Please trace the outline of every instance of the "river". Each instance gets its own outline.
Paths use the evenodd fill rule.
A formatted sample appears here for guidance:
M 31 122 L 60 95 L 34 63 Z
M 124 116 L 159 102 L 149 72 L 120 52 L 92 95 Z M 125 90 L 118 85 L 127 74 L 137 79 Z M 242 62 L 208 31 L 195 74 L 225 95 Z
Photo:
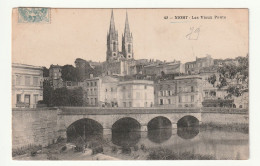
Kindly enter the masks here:
M 182 129 L 178 130 L 164 129 L 157 129 L 147 132 L 125 132 L 113 133 L 112 138 L 112 144 L 116 145 L 120 147 L 132 147 L 136 146 L 140 147 L 143 145 L 148 149 L 162 148 L 166 148 L 178 153 L 186 152 L 190 152 L 194 154 L 209 155 L 216 159 L 220 159 L 239 160 L 248 159 L 249 155 L 248 134 L 240 132 L 236 132 L 216 130 L 204 130 L 196 128 L 190 129 Z M 126 157 L 126 159 L 132 159 L 127 157 Z M 134 151 L 131 153 L 135 153 Z

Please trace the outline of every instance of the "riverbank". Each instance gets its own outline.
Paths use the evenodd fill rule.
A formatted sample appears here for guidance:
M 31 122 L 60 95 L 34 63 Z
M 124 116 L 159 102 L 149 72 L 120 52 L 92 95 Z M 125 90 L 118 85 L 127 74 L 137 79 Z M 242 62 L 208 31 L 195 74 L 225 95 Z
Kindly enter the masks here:
M 124 160 L 188 160 L 186 159 L 195 160 L 228 159 L 244 159 L 248 158 L 248 125 L 244 124 L 224 124 L 204 123 L 200 125 L 198 134 L 193 137 L 181 137 L 178 132 L 168 137 L 164 132 L 160 131 L 153 137 L 158 137 L 159 133 L 162 138 L 162 142 L 155 141 L 147 136 L 141 137 L 141 140 L 134 141 L 136 144 L 125 146 L 120 146 L 113 144 L 112 140 L 100 139 L 93 139 L 85 143 L 81 142 L 70 144 L 65 139 L 60 139 L 54 144 L 44 147 L 31 145 L 27 148 L 17 149 L 13 149 L 13 159 L 16 160 L 117 160 L 115 159 Z M 82 151 L 83 143 L 86 148 L 84 154 Z M 194 134 L 190 130 L 187 134 Z M 163 138 L 167 136 L 167 140 Z
M 209 123 L 204 123 L 200 124 L 200 130 L 219 130 L 224 131 L 241 132 L 247 134 L 249 133 L 249 124 L 241 123 L 224 124 L 213 123 L 211 122 Z

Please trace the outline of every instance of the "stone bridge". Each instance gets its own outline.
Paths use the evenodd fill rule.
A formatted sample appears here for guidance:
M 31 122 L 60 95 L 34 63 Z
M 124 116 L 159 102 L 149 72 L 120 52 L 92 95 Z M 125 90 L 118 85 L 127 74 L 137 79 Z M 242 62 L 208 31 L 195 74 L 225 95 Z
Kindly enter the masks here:
M 105 108 L 83 107 L 64 107 L 59 110 L 58 116 L 58 127 L 59 131 L 63 137 L 66 137 L 66 132 L 69 126 L 75 122 L 79 120 L 86 119 L 94 120 L 102 126 L 104 135 L 108 135 L 112 133 L 112 126 L 118 121 L 124 118 L 129 118 L 134 120 L 138 122 L 140 126 L 140 131 L 144 131 L 144 132 L 148 130 L 148 123 L 155 118 L 160 117 L 166 118 L 170 121 L 172 125 L 172 129 L 177 129 L 177 125 L 178 121 L 184 117 L 188 118 L 190 117 L 197 120 L 200 124 L 201 120 L 201 108 L 195 108 L 189 109 L 185 108 L 181 109 L 159 108 Z

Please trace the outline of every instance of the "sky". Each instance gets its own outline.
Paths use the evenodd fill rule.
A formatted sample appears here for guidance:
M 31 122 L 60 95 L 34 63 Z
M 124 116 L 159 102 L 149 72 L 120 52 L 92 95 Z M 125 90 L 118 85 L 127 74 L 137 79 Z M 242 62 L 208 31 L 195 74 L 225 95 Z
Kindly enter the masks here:
M 114 15 L 115 26 L 118 31 L 119 41 L 119 47 L 121 52 L 122 34 L 124 30 L 126 11 L 128 12 L 128 18 L 131 31 L 133 35 L 133 50 L 135 59 L 156 59 L 169 61 L 178 60 L 184 63 L 189 61 L 193 61 L 198 57 L 204 57 L 208 54 L 217 59 L 234 58 L 238 56 L 246 56 L 248 52 L 248 9 L 113 9 Z M 40 66 L 44 66 L 48 67 L 52 64 L 57 64 L 61 65 L 70 64 L 74 65 L 75 58 L 82 58 L 86 60 L 98 61 L 103 62 L 106 58 L 106 38 L 109 26 L 111 15 L 111 9 L 51 9 L 51 23 L 18 23 L 18 13 L 17 9 L 13 9 L 12 22 L 12 62 Z M 175 16 L 188 16 L 188 19 L 175 19 Z M 213 19 L 201 19 L 200 16 L 212 16 Z M 215 16 L 225 16 L 225 19 L 214 19 Z M 199 17 L 199 19 L 192 19 L 192 17 Z M 164 18 L 168 15 L 168 19 Z

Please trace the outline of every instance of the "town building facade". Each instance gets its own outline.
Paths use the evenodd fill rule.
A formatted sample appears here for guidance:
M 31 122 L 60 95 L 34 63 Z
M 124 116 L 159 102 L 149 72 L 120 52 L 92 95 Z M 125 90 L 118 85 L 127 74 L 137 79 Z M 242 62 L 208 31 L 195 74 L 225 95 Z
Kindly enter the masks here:
M 117 89 L 118 79 L 113 77 L 107 76 L 100 76 L 102 77 L 98 77 L 87 79 L 84 81 L 83 88 L 85 95 L 85 100 L 86 106 L 91 106 L 113 107 L 117 107 Z
M 63 81 L 61 75 L 62 77 L 61 69 L 62 71 L 61 66 L 57 65 L 51 65 L 49 69 L 49 77 L 50 85 L 55 89 L 64 87 L 63 86 Z
M 160 81 L 155 86 L 155 102 L 156 106 L 161 107 L 172 107 L 185 108 L 189 107 L 192 108 L 197 107 L 201 107 L 203 98 L 202 95 L 202 80 L 200 76 L 196 75 L 192 75 L 190 76 L 179 76 L 174 78 L 176 79 L 172 80 Z
M 43 67 L 29 65 L 14 63 L 12 63 L 12 107 L 15 108 L 23 107 L 36 108 L 38 101 L 42 100 L 43 98 L 43 88 L 42 84 L 43 78 Z
M 190 74 L 188 75 L 195 74 L 199 74 L 201 70 L 206 67 L 210 67 L 214 65 L 214 59 L 209 55 L 205 56 L 207 57 L 197 58 L 197 56 L 195 61 L 185 63 L 185 70 L 186 74 Z
M 120 107 L 153 107 L 154 105 L 154 85 L 153 81 L 143 80 L 130 80 L 132 81 L 127 81 L 119 82 L 117 89 L 117 93 L 118 105 Z

